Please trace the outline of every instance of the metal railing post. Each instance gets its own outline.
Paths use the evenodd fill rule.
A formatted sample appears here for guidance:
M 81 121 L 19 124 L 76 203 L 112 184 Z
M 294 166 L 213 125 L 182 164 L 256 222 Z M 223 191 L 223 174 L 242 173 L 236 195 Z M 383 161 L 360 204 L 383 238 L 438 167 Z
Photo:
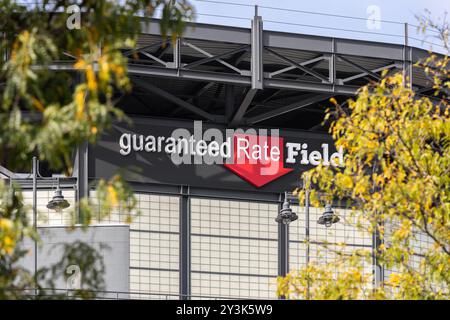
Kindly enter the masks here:
M 37 187 L 38 165 L 38 161 L 36 156 L 33 156 L 32 163 L 33 186 L 33 206 L 32 204 L 33 210 L 33 228 L 36 233 L 38 232 L 37 227 Z M 38 240 L 34 239 L 34 272 L 35 300 L 38 292 L 37 287 L 37 269 L 38 255 L 38 251 L 37 253 L 38 247 L 37 241 Z

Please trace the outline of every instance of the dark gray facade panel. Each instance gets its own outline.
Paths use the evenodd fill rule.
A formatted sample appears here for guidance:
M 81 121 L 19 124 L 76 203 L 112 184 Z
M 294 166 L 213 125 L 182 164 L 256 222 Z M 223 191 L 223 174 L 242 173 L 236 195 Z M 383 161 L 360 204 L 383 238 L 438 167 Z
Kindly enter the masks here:
M 264 31 L 264 45 L 269 47 L 290 49 L 299 50 L 328 53 L 332 52 L 331 42 L 331 38 L 319 37 L 315 36 L 295 34 L 278 32 L 270 31 Z
M 311 169 L 312 165 L 287 164 L 282 158 L 283 166 L 293 170 L 283 175 L 259 188 L 246 181 L 228 168 L 221 164 L 185 164 L 175 165 L 169 154 L 162 152 L 131 151 L 128 155 L 121 155 L 119 142 L 122 134 L 141 135 L 145 137 L 148 135 L 170 137 L 173 130 L 177 128 L 187 129 L 190 133 L 194 133 L 192 121 L 185 121 L 165 120 L 146 118 L 135 118 L 131 128 L 127 125 L 118 123 L 114 125 L 112 131 L 102 137 L 95 146 L 91 146 L 89 152 L 89 179 L 108 178 L 119 172 L 130 182 L 175 185 L 181 185 L 204 188 L 215 188 L 256 192 L 262 192 L 278 193 L 292 190 L 301 186 L 300 175 L 303 171 Z M 333 141 L 329 135 L 298 131 L 280 130 L 280 136 L 285 143 L 290 142 L 302 144 L 306 143 L 308 152 L 316 151 L 321 152 L 323 142 L 329 146 L 329 155 L 335 152 Z M 209 128 L 213 128 L 224 131 L 225 127 L 221 125 L 203 124 L 203 131 Z M 287 156 L 284 144 L 281 150 Z
M 196 39 L 214 41 L 218 41 L 234 43 L 250 44 L 251 38 L 250 29 L 234 27 L 206 24 L 192 23 L 188 23 L 184 33 L 182 37 L 189 39 Z M 160 36 L 160 29 L 158 21 L 151 21 L 148 23 L 142 22 L 142 33 L 145 33 Z M 250 26 L 250 19 L 249 24 Z
M 413 63 L 415 63 L 423 59 L 427 59 L 425 58 L 429 57 L 429 52 L 425 50 L 421 50 L 416 48 L 410 48 L 411 52 L 412 59 L 411 57 L 411 59 Z
M 394 60 L 403 60 L 403 46 L 394 44 L 390 44 L 378 42 L 374 42 L 362 41 L 346 39 L 336 39 L 336 53 L 338 54 L 358 56 Z

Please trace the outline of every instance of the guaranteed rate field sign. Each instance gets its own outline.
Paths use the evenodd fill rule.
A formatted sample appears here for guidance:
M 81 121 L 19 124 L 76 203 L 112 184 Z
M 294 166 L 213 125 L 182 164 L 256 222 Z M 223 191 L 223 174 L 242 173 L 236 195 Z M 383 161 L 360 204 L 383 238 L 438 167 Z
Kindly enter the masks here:
M 103 135 L 97 145 L 90 147 L 89 155 L 90 163 L 89 173 L 92 178 L 108 177 L 120 170 L 128 181 L 209 187 L 270 191 L 280 192 L 299 185 L 299 173 L 320 164 L 324 165 L 339 166 L 343 164 L 343 150 L 335 150 L 333 143 L 328 135 L 291 131 L 274 128 L 245 128 L 231 129 L 201 122 L 173 121 L 150 119 L 133 119 L 133 126 L 115 124 L 111 132 Z

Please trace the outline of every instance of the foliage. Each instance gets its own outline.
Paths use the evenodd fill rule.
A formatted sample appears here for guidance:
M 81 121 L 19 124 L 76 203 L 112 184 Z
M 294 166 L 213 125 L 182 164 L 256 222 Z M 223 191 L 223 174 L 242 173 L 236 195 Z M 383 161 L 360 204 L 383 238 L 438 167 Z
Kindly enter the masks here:
M 450 299 L 450 291 L 450 109 L 448 91 L 450 84 L 448 55 L 442 56 L 432 55 L 414 67 L 423 69 L 435 91 L 432 97 L 420 95 L 409 86 L 401 74 L 385 77 L 378 83 L 372 83 L 360 89 L 356 98 L 348 100 L 348 106 L 341 105 L 331 98 L 337 109 L 327 112 L 327 119 L 334 117 L 330 130 L 337 147 L 343 148 L 345 154 L 344 167 L 320 166 L 305 174 L 305 190 L 298 190 L 300 201 L 304 201 L 306 188 L 312 188 L 311 199 L 313 205 L 320 206 L 332 199 L 339 199 L 352 208 L 352 216 L 358 229 L 377 234 L 381 241 L 374 256 L 378 266 L 385 269 L 386 275 L 378 287 L 373 287 L 373 277 L 362 278 L 360 270 L 367 257 L 351 254 L 338 256 L 338 261 L 324 266 L 312 264 L 279 280 L 279 294 L 293 298 L 330 299 Z M 336 271 L 336 264 L 343 265 L 340 259 L 350 264 Z M 444 32 L 441 39 L 448 39 L 448 28 Z M 310 295 L 305 294 L 311 282 Z
M 120 95 L 130 90 L 131 86 L 127 73 L 127 59 L 120 50 L 135 50 L 137 37 L 156 9 L 161 9 L 160 28 L 163 38 L 169 36 L 173 39 L 183 31 L 186 21 L 193 17 L 193 9 L 186 0 L 171 1 L 159 0 L 127 0 L 119 2 L 111 0 L 95 0 L 73 1 L 69 0 L 43 1 L 36 4 L 24 4 L 20 1 L 0 0 L 0 28 L 2 32 L 0 45 L 0 164 L 13 172 L 29 170 L 32 154 L 47 163 L 53 172 L 63 172 L 70 176 L 73 170 L 72 156 L 75 148 L 86 141 L 94 143 L 98 136 L 109 129 L 113 120 L 126 119 L 122 111 L 114 105 Z M 23 205 L 20 187 L 0 181 L 0 298 L 19 298 L 24 289 L 32 287 L 43 288 L 39 280 L 51 286 L 45 276 L 57 269 L 40 270 L 36 276 L 19 267 L 18 261 L 27 254 L 21 244 L 24 238 L 40 241 L 28 220 L 30 208 Z M 91 200 L 83 199 L 72 208 L 72 217 L 80 216 L 81 222 L 85 227 L 95 218 L 104 218 L 115 208 L 120 207 L 130 218 L 136 203 L 131 190 L 118 175 L 108 181 L 100 180 L 97 185 L 97 201 L 96 208 Z M 66 9 L 76 3 L 81 11 L 80 28 L 69 30 L 66 26 L 73 13 L 68 13 Z M 95 270 L 94 260 L 95 253 L 85 246 L 77 248 L 86 254 L 78 257 L 86 270 Z M 56 61 L 66 63 L 70 68 L 65 72 L 55 72 L 48 67 Z M 88 282 L 90 289 L 97 289 L 102 286 L 100 281 Z

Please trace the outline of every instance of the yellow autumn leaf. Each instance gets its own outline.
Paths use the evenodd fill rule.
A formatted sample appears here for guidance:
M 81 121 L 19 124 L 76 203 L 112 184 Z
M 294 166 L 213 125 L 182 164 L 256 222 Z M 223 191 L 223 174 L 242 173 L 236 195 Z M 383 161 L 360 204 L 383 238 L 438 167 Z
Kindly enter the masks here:
M 332 104 L 337 105 L 338 104 L 335 98 L 333 97 L 332 96 L 329 100 Z
M 344 175 L 342 178 L 342 185 L 346 188 L 351 189 L 353 186 L 353 180 L 348 175 Z
M 10 236 L 5 236 L 3 240 L 4 244 L 6 247 L 11 246 L 12 246 L 14 241 L 13 240 Z
M 74 68 L 78 70 L 84 69 L 86 65 L 86 62 L 82 59 L 78 60 L 74 65 Z
M 76 109 L 76 118 L 77 120 L 81 120 L 83 118 L 84 110 L 84 92 L 81 88 L 77 88 L 75 95 Z
M 389 283 L 394 286 L 398 286 L 401 280 L 401 279 L 400 275 L 396 273 L 391 273 L 389 279 Z
M 0 218 L 0 228 L 7 231 L 8 230 L 9 230 L 13 227 L 13 223 L 12 220 L 4 218 Z
M 36 108 L 37 109 L 42 112 L 44 111 L 44 107 L 40 100 L 36 99 L 38 98 L 32 97 L 32 102 L 33 104 Z
M 94 91 L 98 90 L 97 89 L 97 84 L 95 75 L 92 65 L 89 65 L 86 69 L 87 82 L 89 90 Z
M 112 205 L 115 206 L 118 204 L 118 200 L 117 193 L 115 189 L 112 185 L 110 185 L 108 186 L 108 190 L 109 200 L 110 200 Z

